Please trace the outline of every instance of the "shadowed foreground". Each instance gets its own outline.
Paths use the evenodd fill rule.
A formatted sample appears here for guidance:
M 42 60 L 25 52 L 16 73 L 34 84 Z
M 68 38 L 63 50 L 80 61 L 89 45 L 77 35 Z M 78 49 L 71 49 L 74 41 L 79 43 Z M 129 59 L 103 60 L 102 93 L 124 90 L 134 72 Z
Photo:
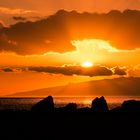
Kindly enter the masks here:
M 78 139 L 78 140 L 83 138 L 89 140 L 87 139 L 105 138 L 116 139 L 131 137 L 134 139 L 138 134 L 140 122 L 140 101 L 133 100 L 124 102 L 121 107 L 118 107 L 112 110 L 108 109 L 107 103 L 104 97 L 99 98 L 95 98 L 92 102 L 91 108 L 82 108 L 78 109 L 76 103 L 70 103 L 64 107 L 60 108 L 55 108 L 54 106 L 53 97 L 49 96 L 32 107 L 31 111 L 25 111 L 27 110 L 18 111 L 6 110 L 0 112 L 1 128 L 1 138 L 3 134 L 5 139 L 28 139 L 32 140 L 37 139 L 43 139 L 43 136 L 46 140 L 57 139 Z

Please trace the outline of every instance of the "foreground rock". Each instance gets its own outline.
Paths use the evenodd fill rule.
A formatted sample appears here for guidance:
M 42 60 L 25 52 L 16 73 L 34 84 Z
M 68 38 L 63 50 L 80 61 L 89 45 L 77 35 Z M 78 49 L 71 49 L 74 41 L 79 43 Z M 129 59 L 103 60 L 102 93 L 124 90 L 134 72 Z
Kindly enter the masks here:
M 104 97 L 103 96 L 99 98 L 98 97 L 93 100 L 92 102 L 92 106 L 91 107 L 94 112 L 107 112 L 109 110 L 108 107 L 107 103 Z
M 76 103 L 70 103 L 65 106 L 66 107 L 57 108 L 57 111 L 63 113 L 73 113 L 77 111 L 78 110 L 77 105 Z
M 52 96 L 48 96 L 48 97 L 42 100 L 36 104 L 31 108 L 31 111 L 41 111 L 50 112 L 54 112 L 54 104 L 53 97 Z
M 132 100 L 127 100 L 129 101 L 124 101 L 121 107 L 122 111 L 125 112 L 140 112 L 140 101 Z
M 124 101 L 122 105 L 115 108 L 111 110 L 109 110 L 106 100 L 103 96 L 99 98 L 98 97 L 93 100 L 91 106 L 91 108 L 86 107 L 84 108 L 78 108 L 76 103 L 70 103 L 65 106 L 66 107 L 55 108 L 54 105 L 53 97 L 52 96 L 48 96 L 48 97 L 42 100 L 36 104 L 31 108 L 31 111 L 39 111 L 39 112 L 43 111 L 47 113 L 47 112 L 51 113 L 49 112 L 64 113 L 75 113 L 73 112 L 82 113 L 91 113 L 95 112 L 96 113 L 100 112 L 98 113 L 107 112 L 113 112 L 111 113 L 115 112 L 119 113 L 120 112 L 135 112 L 140 113 L 140 101 L 133 100 L 125 101 Z

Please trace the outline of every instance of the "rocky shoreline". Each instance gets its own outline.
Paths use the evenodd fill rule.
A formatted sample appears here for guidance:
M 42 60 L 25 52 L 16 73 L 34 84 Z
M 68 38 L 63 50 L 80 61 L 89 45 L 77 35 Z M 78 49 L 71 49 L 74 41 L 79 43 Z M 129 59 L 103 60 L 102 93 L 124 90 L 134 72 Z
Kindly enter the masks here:
M 131 100 L 123 102 L 121 106 L 111 110 L 108 109 L 107 103 L 104 97 L 96 98 L 92 100 L 91 108 L 86 107 L 84 108 L 77 108 L 77 104 L 73 103 L 68 103 L 65 107 L 57 108 L 54 107 L 53 96 L 49 96 L 36 104 L 35 104 L 30 111 L 24 110 L 18 111 L 6 110 L 0 111 L 1 129 L 2 127 L 1 134 L 7 139 L 19 139 L 24 140 L 28 139 L 32 140 L 37 139 L 45 139 L 49 140 L 56 139 L 65 139 L 63 140 L 72 139 L 86 139 L 97 138 L 99 139 L 104 138 L 104 139 L 108 138 L 112 139 L 112 136 L 117 139 L 131 137 L 137 136 L 139 130 L 140 122 L 140 101 Z

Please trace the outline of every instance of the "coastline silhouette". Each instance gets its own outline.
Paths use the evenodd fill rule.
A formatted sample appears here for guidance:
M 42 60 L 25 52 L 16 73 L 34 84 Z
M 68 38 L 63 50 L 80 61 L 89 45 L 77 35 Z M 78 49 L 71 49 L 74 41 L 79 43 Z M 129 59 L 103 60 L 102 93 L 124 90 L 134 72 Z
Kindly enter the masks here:
M 87 112 L 100 113 L 117 112 L 135 112 L 140 113 L 140 101 L 134 100 L 132 100 L 124 101 L 121 106 L 118 106 L 114 108 L 109 110 L 107 102 L 104 96 L 100 97 L 101 98 L 96 97 L 96 98 L 92 100 L 91 107 L 92 108 L 86 107 L 82 108 L 78 108 L 76 103 L 69 103 L 67 104 L 63 107 L 55 108 L 55 104 L 52 96 L 48 96 L 34 105 L 33 106 L 31 109 L 32 112 L 38 112 L 55 113 L 72 113 L 76 112 L 79 113 L 79 112 L 83 113 Z
M 78 108 L 76 103 L 70 103 L 62 107 L 56 108 L 54 101 L 52 96 L 48 96 L 34 105 L 30 111 L 24 110 L 4 110 L 0 111 L 0 116 L 2 132 L 1 130 L 2 135 L 5 132 L 10 135 L 4 135 L 5 139 L 14 138 L 20 139 L 22 135 L 22 139 L 43 139 L 44 137 L 47 139 L 62 139 L 67 139 L 67 138 L 71 139 L 75 138 L 80 139 L 84 138 L 89 139 L 97 137 L 99 139 L 103 137 L 104 139 L 112 136 L 113 135 L 118 139 L 123 136 L 126 138 L 130 134 L 135 134 L 131 132 L 136 132 L 138 127 L 140 123 L 140 101 L 133 100 L 123 101 L 122 105 L 110 110 L 108 109 L 108 105 L 105 98 L 103 96 L 99 98 L 99 97 L 95 98 L 92 102 L 91 107 Z M 107 135 L 101 135 L 105 133 Z

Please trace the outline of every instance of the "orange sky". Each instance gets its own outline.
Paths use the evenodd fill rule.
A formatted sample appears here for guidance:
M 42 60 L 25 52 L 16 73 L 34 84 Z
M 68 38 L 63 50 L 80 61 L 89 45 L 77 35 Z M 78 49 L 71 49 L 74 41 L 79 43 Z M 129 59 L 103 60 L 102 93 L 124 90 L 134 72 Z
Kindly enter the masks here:
M 127 9 L 139 9 L 140 7 L 140 1 L 138 0 L 119 0 L 114 2 L 114 0 L 78 0 L 59 0 L 44 0 L 36 1 L 36 2 L 33 0 L 11 0 L 1 0 L 1 5 L 2 7 L 17 8 L 27 9 L 32 10 L 36 10 L 45 13 L 49 13 L 50 15 L 50 12 L 56 11 L 59 9 L 64 9 L 73 10 L 73 9 L 81 11 L 101 11 L 107 11 L 111 9 L 120 9 L 118 10 Z
M 71 76 L 56 75 L 47 74 L 32 72 L 24 72 L 22 73 L 18 72 L 16 73 L 0 73 L 0 90 L 0 95 L 3 96 L 3 95 L 15 93 L 20 91 L 20 92 L 24 91 L 28 91 L 38 89 L 50 87 L 65 85 L 70 83 L 86 81 L 93 79 L 95 78 L 83 77 L 74 76 L 69 77 Z
M 112 78 L 119 76 L 124 72 L 127 74 L 124 76 L 140 76 L 140 58 L 139 60 L 140 52 L 139 24 L 140 14 L 138 11 L 123 11 L 126 9 L 140 9 L 140 0 L 119 0 L 115 2 L 111 0 L 44 0 L 36 1 L 32 0 L 2 0 L 0 3 L 0 30 L 4 26 L 8 26 L 22 21 L 26 21 L 30 20 L 35 21 L 21 24 L 17 24 L 8 28 L 5 30 L 1 30 L 0 35 L 0 95 L 8 94 L 20 91 L 24 91 L 67 84 L 71 82 L 79 82 L 107 78 L 105 77 Z M 81 66 L 86 62 L 91 63 L 95 69 L 96 75 L 92 77 L 91 75 L 95 75 L 90 70 L 86 73 L 84 67 L 81 71 Z M 105 14 L 90 15 L 89 13 L 81 14 L 79 13 L 84 11 L 91 12 L 96 12 L 100 13 L 105 12 Z M 96 69 L 103 70 L 104 73 L 98 73 Z M 109 11 L 114 9 L 121 10 L 119 11 L 115 11 L 108 13 Z M 63 11 L 56 12 L 60 9 L 64 9 L 69 11 Z M 107 76 L 104 72 L 113 72 Z M 34 70 L 30 70 L 30 66 L 35 67 Z M 44 66 L 39 72 L 38 68 Z M 68 70 L 69 72 L 66 73 L 62 70 Z M 73 10 L 80 12 L 69 12 Z M 46 18 L 50 15 L 54 15 L 48 18 Z M 47 66 L 51 66 L 51 72 L 49 67 Z M 117 68 L 117 72 L 113 71 Z M 77 73 L 77 66 L 79 71 Z
M 73 41 L 73 43 L 71 44 L 75 45 L 75 50 L 70 52 L 61 53 L 53 52 L 46 52 L 45 54 L 35 55 L 25 55 L 27 56 L 20 55 L 13 53 L 0 53 L 0 65 L 3 66 L 50 66 L 48 65 L 54 66 L 58 65 L 59 66 L 66 64 L 74 64 L 79 65 L 86 61 L 90 61 L 96 64 L 100 64 L 107 65 L 109 64 L 114 66 L 117 65 L 123 66 L 136 65 L 140 63 L 139 57 L 140 55 L 140 51 L 139 49 L 129 50 L 120 50 L 113 47 L 107 42 L 103 40 L 89 39 L 84 39 L 86 40 L 77 41 Z
M 83 41 L 77 41 L 75 45 L 77 46 L 75 51 L 62 54 L 58 53 L 47 53 L 43 55 L 34 55 L 24 56 L 18 55 L 11 53 L 1 53 L 0 56 L 0 62 L 1 68 L 17 68 L 31 66 L 57 66 L 61 66 L 65 64 L 70 65 L 81 65 L 86 61 L 90 62 L 94 65 L 98 64 L 103 65 L 111 65 L 112 67 L 119 66 L 126 67 L 126 69 L 128 69 L 130 76 L 139 76 L 140 74 L 140 68 L 138 64 L 140 63 L 139 57 L 140 55 L 140 51 L 138 50 L 131 51 L 131 50 L 126 51 L 116 50 L 115 49 L 110 46 L 103 46 L 106 48 L 99 48 L 99 46 L 94 46 L 95 44 L 94 43 L 98 40 L 85 40 Z M 8 72 L 0 72 L 0 87 L 1 91 L 0 92 L 1 96 L 21 91 L 25 91 L 44 88 L 69 84 L 67 83 L 82 82 L 92 80 L 102 79 L 107 78 L 113 78 L 113 76 L 100 77 L 76 76 L 70 76 L 59 74 L 50 74 L 45 72 L 41 72 L 25 71 L 20 71 L 16 70 L 18 71 Z M 105 43 L 106 44 L 107 43 L 103 41 L 103 43 Z M 107 45 L 109 45 L 108 42 Z
M 2 19 L 6 24 L 13 23 L 13 20 L 9 17 L 14 14 L 26 16 L 30 18 L 33 17 L 43 16 L 47 16 L 54 13 L 58 10 L 60 9 L 73 10 L 73 9 L 78 11 L 99 12 L 107 12 L 113 9 L 117 9 L 123 11 L 121 10 L 128 9 L 140 9 L 140 0 L 118 0 L 114 2 L 114 0 L 72 0 L 41 0 L 37 1 L 31 0 L 1 0 L 0 3 L 0 16 Z M 28 12 L 24 12 L 27 11 L 28 9 Z M 21 11 L 19 10 L 22 9 Z

